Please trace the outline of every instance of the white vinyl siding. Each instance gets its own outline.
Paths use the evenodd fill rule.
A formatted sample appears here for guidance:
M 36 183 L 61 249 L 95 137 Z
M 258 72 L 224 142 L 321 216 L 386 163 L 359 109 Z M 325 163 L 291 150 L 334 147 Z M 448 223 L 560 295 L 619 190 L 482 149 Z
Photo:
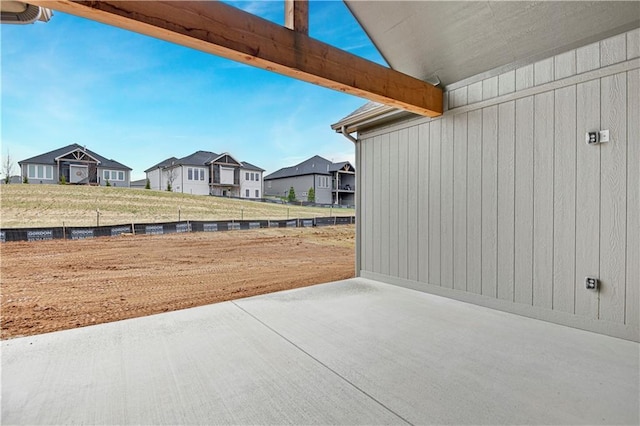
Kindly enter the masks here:
M 28 179 L 42 179 L 53 180 L 53 167 L 46 165 L 41 165 L 30 164 L 28 167 Z

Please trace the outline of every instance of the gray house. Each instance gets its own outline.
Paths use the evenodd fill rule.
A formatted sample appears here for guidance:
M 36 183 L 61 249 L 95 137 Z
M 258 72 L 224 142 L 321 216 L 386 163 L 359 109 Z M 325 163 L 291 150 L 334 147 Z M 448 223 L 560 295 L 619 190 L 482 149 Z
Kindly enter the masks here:
M 322 157 L 316 155 L 294 166 L 283 168 L 265 177 L 265 194 L 275 196 L 287 196 L 290 188 L 294 188 L 297 198 L 302 201 L 306 201 L 309 189 L 313 188 L 315 192 L 315 202 L 321 204 L 355 205 L 355 168 L 348 162 L 334 163 Z
M 132 169 L 112 159 L 108 159 L 78 144 L 73 144 L 18 162 L 22 178 L 27 176 L 29 184 L 58 184 L 63 177 L 66 182 L 72 184 L 84 184 L 105 186 L 109 182 L 112 186 L 129 187 L 130 183 L 130 173 Z

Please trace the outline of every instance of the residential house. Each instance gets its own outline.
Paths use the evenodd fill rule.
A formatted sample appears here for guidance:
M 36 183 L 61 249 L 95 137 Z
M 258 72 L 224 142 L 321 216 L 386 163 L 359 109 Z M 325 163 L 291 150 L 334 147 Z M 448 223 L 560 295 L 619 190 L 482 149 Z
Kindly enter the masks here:
M 78 144 L 73 144 L 33 157 L 18 162 L 22 177 L 27 177 L 29 184 L 57 184 L 64 178 L 65 182 L 72 184 L 85 184 L 106 186 L 108 181 L 111 186 L 129 187 L 130 181 L 130 173 L 132 169 L 123 164 L 112 159 L 108 159 Z
M 207 151 L 198 151 L 190 155 L 182 158 L 171 157 L 145 170 L 146 175 L 150 182 L 151 189 L 160 190 L 165 190 L 170 186 L 172 191 L 197 195 L 210 195 L 253 199 L 262 198 L 263 194 L 262 182 L 264 170 L 252 164 L 236 160 L 231 154 L 227 153 L 218 154 Z
M 315 194 L 315 202 L 320 204 L 355 205 L 355 168 L 348 162 L 334 163 L 320 156 L 316 155 L 296 165 L 284 168 L 265 176 L 265 194 L 275 196 L 287 196 L 292 186 L 298 199 L 302 201 L 307 200 L 309 190 L 313 187 Z

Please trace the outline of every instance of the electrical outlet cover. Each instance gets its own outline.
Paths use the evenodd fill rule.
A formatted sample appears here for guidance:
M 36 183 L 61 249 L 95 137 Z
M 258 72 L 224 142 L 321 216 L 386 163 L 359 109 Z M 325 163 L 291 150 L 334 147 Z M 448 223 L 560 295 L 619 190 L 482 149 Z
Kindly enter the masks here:
M 609 132 L 609 130 L 603 130 L 599 132 L 599 142 L 602 143 L 606 143 L 610 141 Z

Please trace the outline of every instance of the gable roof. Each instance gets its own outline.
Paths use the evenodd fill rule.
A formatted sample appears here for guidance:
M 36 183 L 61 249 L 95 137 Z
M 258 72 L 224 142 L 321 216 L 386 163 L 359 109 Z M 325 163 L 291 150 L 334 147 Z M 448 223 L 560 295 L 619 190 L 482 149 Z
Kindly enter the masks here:
M 316 155 L 296 165 L 280 169 L 275 172 L 268 175 L 263 180 L 267 180 L 314 174 L 328 175 L 332 172 L 338 170 L 346 164 L 351 164 L 348 162 L 332 163 L 332 162 L 320 156 Z
M 341 170 L 347 165 L 349 165 L 352 169 L 356 170 L 355 169 L 352 164 L 348 161 L 343 161 L 345 162 L 332 163 L 330 166 L 330 170 L 331 172 Z
M 250 170 L 259 171 L 264 172 L 265 170 L 250 163 L 246 162 L 242 161 L 244 162 L 241 162 L 242 166 L 243 169 Z
M 127 166 L 112 159 L 108 159 L 78 144 L 72 144 L 40 155 L 39 155 L 18 162 L 18 164 L 48 164 L 53 165 L 57 164 L 56 158 L 77 150 L 80 150 L 101 162 L 97 165 L 101 168 L 109 168 L 133 170 Z

